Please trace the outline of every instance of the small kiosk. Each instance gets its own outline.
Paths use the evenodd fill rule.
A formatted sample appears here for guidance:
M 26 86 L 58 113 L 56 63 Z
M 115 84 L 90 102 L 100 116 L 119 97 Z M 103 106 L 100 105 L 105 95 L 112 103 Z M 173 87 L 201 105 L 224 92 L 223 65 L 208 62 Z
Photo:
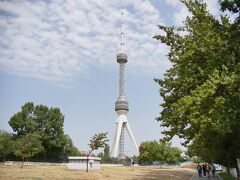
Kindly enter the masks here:
M 68 156 L 69 163 L 67 165 L 69 170 L 70 169 L 86 169 L 87 167 L 87 157 L 85 156 L 70 156 L 69 158 Z M 101 158 L 95 157 L 88 157 L 88 168 L 91 169 L 100 169 L 100 164 Z

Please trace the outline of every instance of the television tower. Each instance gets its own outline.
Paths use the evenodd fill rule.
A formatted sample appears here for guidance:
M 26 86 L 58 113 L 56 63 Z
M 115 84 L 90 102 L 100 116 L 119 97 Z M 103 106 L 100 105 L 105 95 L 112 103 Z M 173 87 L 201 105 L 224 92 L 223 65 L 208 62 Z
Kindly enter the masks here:
M 127 58 L 128 58 L 126 53 L 124 53 L 124 44 L 123 39 L 124 35 L 123 28 L 124 21 L 123 20 L 123 12 L 121 12 L 121 52 L 117 54 L 117 61 L 119 64 L 119 95 L 118 99 L 115 104 L 115 111 L 117 112 L 118 116 L 117 120 L 116 121 L 116 129 L 112 147 L 112 155 L 113 157 L 117 157 L 122 160 L 125 156 L 124 151 L 124 130 L 126 129 L 129 135 L 131 140 L 135 147 L 138 155 L 139 153 L 138 147 L 134 138 L 129 124 L 126 115 L 129 110 L 128 103 L 124 89 L 124 81 L 125 83 L 124 77 L 125 63 L 127 63 Z

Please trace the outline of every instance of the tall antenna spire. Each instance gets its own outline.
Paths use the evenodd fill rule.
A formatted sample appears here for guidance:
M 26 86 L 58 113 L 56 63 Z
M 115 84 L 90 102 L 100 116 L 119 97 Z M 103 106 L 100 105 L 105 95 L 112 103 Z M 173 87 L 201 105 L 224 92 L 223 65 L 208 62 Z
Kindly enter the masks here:
M 124 14 L 122 10 L 121 15 L 121 52 L 125 51 L 124 50 L 123 47 L 124 49 L 124 42 L 123 38 L 124 38 L 123 26 L 124 22 L 123 17 Z

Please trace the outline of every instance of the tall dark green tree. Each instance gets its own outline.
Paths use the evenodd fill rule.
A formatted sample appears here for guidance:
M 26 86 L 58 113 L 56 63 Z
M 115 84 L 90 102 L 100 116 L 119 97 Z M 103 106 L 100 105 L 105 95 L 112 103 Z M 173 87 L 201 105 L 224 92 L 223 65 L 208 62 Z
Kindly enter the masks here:
M 206 10 L 206 4 L 198 0 L 180 0 L 186 6 L 192 15 L 186 19 L 183 27 L 178 28 L 159 25 L 159 29 L 165 32 L 167 35 L 157 35 L 154 38 L 169 46 L 170 50 L 168 56 L 173 66 L 165 73 L 164 79 L 154 79 L 160 86 L 160 94 L 164 101 L 162 104 L 163 109 L 157 120 L 168 129 L 164 131 L 165 137 L 163 140 L 168 141 L 175 135 L 185 139 L 185 144 L 193 143 L 192 147 L 196 147 L 197 143 L 201 142 L 201 148 L 207 151 L 205 155 L 210 154 L 214 154 L 210 157 L 205 156 L 210 160 L 216 162 L 220 162 L 226 165 L 227 162 L 237 168 L 239 175 L 239 170 L 237 164 L 237 160 L 240 156 L 239 148 L 240 140 L 239 136 L 240 122 L 240 55 L 240 34 L 238 21 L 232 22 L 225 16 L 221 16 L 220 20 L 217 19 Z M 235 8 L 234 4 L 228 5 L 224 7 L 239 13 L 239 9 Z
M 34 157 L 41 160 L 52 161 L 57 161 L 62 160 L 67 157 L 68 153 L 74 149 L 73 144 L 70 137 L 65 134 L 63 129 L 64 121 L 64 116 L 61 112 L 59 108 L 49 108 L 44 105 L 37 105 L 35 106 L 32 102 L 28 102 L 23 105 L 20 112 L 18 112 L 11 117 L 9 124 L 12 128 L 14 132 L 15 139 L 19 139 L 21 136 L 34 133 L 38 135 L 40 141 L 44 149 L 40 154 L 39 152 L 37 156 Z

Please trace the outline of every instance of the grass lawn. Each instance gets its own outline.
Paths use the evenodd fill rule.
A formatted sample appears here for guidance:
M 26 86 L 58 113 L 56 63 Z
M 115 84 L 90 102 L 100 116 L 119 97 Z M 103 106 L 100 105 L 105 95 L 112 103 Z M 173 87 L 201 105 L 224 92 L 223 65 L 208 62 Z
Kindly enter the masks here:
M 189 180 L 194 173 L 195 173 L 195 169 L 181 168 L 164 168 L 149 166 L 151 167 L 143 166 L 135 167 L 132 170 L 131 167 L 102 167 L 101 170 L 91 170 L 87 173 L 81 170 L 70 170 L 63 166 L 34 166 L 36 165 L 29 166 L 25 166 L 22 169 L 20 165 L 0 165 L 0 179 L 8 180 L 9 179 L 33 179 L 37 180 L 44 179 L 70 179 L 93 180 L 122 180 L 120 179 L 143 180 L 147 179 L 156 180 Z

